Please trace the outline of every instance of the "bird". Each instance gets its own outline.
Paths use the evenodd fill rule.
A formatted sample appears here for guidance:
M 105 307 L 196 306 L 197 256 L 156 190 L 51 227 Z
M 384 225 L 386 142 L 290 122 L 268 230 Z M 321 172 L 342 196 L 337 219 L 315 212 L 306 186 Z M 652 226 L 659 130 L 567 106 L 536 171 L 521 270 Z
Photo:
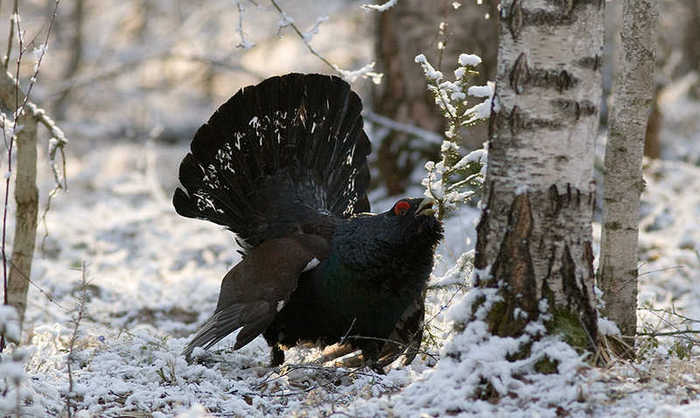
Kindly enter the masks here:
M 202 324 L 181 353 L 189 360 L 195 347 L 207 349 L 240 328 L 233 349 L 240 349 L 261 334 L 271 348 L 271 367 L 283 365 L 286 349 L 309 342 L 323 348 L 340 342 L 360 351 L 365 364 L 379 371 L 403 354 L 405 365 L 411 362 L 419 351 L 423 331 L 425 291 L 433 267 L 435 250 L 443 235 L 443 227 L 435 212 L 433 199 L 421 197 L 399 199 L 387 212 L 371 214 L 367 192 L 371 176 L 367 160 L 372 147 L 363 127 L 361 99 L 343 79 L 332 75 L 291 73 L 266 79 L 258 84 L 242 88 L 224 104 L 196 131 L 188 152 L 179 166 L 180 187 L 176 189 L 172 201 L 178 215 L 210 221 L 234 232 L 243 259 L 224 276 L 214 314 Z

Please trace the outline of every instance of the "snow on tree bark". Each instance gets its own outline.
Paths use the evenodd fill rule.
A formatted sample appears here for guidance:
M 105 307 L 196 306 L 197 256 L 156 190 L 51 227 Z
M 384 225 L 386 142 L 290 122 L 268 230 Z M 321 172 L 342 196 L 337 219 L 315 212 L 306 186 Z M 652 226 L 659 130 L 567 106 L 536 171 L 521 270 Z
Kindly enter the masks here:
M 9 263 L 9 270 L 7 290 L 7 297 L 8 303 L 16 308 L 21 324 L 27 304 L 27 296 L 36 236 L 38 208 L 38 189 L 36 184 L 37 142 L 37 118 L 26 105 L 24 114 L 18 121 L 18 125 L 23 127 L 16 133 L 16 143 L 15 192 L 16 208 L 15 229 L 12 248 L 12 254 Z M 14 111 L 15 94 L 19 94 L 18 102 L 22 104 L 25 100 L 24 92 L 15 88 L 15 82 L 7 72 L 5 76 L 0 76 L 0 101 Z
M 609 124 L 609 134 L 605 156 L 605 181 L 601 255 L 598 276 L 599 285 L 602 290 L 605 303 L 604 314 L 617 324 L 623 335 L 636 335 L 638 237 L 640 194 L 643 189 L 642 166 L 645 133 L 654 91 L 655 45 L 655 28 L 658 16 L 657 2 L 653 0 L 624 0 L 622 7 L 622 28 L 618 44 L 621 48 L 618 54 L 617 75 L 613 82 L 614 101 L 612 105 Z
M 567 342 L 580 349 L 594 350 L 597 336 L 597 319 L 594 307 L 594 281 L 591 222 L 594 203 L 593 158 L 601 91 L 600 67 L 603 41 L 603 1 L 554 2 L 545 0 L 529 1 L 501 1 L 500 37 L 496 88 L 490 122 L 486 204 L 479 224 L 475 258 L 475 287 L 497 288 L 501 301 L 493 304 L 487 316 L 490 333 L 501 336 L 520 336 L 531 321 L 536 321 L 542 313 L 548 314 L 546 323 L 549 333 L 562 335 Z
M 16 137 L 17 157 L 15 188 L 16 211 L 14 239 L 8 281 L 8 298 L 9 304 L 15 307 L 17 311 L 22 325 L 27 304 L 27 294 L 30 282 L 32 262 L 34 253 L 38 211 L 38 189 L 36 184 L 37 162 L 37 123 L 32 114 L 21 118 L 23 127 Z

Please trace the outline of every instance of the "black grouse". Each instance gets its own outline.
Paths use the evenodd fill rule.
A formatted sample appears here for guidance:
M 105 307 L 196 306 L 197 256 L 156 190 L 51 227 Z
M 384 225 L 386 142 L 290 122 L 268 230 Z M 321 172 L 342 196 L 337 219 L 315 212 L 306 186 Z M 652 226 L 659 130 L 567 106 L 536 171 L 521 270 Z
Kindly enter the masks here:
M 177 188 L 172 204 L 181 216 L 208 220 L 236 232 L 244 257 L 223 279 L 216 309 L 182 352 L 189 358 L 195 346 L 207 348 L 239 329 L 234 349 L 242 348 L 261 333 L 272 348 L 272 366 L 284 363 L 283 348 L 311 341 L 323 346 L 344 342 L 361 351 L 366 363 L 380 369 L 403 353 L 409 363 L 420 346 L 423 331 L 424 293 L 432 267 L 435 248 L 442 235 L 442 225 L 435 217 L 431 199 L 401 199 L 386 213 L 371 214 L 367 196 L 369 140 L 363 130 L 360 99 L 343 80 L 334 76 L 295 73 L 268 79 L 255 86 L 244 87 L 217 110 L 195 134 L 190 151 L 180 164 L 179 179 L 184 189 Z

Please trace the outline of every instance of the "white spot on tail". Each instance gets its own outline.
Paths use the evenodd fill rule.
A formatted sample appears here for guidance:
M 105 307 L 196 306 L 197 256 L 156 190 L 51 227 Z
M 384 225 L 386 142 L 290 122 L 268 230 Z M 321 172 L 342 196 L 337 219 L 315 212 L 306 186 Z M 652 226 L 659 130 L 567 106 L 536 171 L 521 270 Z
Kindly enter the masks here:
M 304 272 L 306 272 L 314 268 L 320 264 L 320 261 L 316 258 L 314 257 L 306 266 L 303 271 Z

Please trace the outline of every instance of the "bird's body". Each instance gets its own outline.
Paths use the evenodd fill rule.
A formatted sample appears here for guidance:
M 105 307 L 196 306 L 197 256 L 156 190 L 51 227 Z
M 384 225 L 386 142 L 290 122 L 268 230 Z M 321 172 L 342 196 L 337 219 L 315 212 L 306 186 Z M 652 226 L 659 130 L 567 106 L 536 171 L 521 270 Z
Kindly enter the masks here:
M 292 346 L 305 341 L 327 345 L 342 341 L 361 349 L 366 360 L 392 359 L 405 351 L 409 362 L 416 353 L 422 336 L 424 288 L 432 268 L 434 249 L 442 234 L 442 226 L 433 215 L 432 202 L 425 199 L 402 199 L 384 214 L 370 214 L 366 190 L 370 178 L 366 160 L 370 145 L 362 129 L 361 102 L 344 81 L 332 76 L 288 74 L 242 90 L 219 109 L 195 135 L 190 151 L 180 166 L 180 179 L 186 191 L 177 189 L 173 203 L 181 215 L 206 219 L 226 226 L 237 234 L 245 251 L 243 260 L 224 277 L 215 314 L 205 322 L 183 352 L 189 356 L 196 346 L 208 347 L 241 327 L 234 349 L 240 348 L 261 333 L 273 348 L 273 364 L 281 364 L 285 357 L 279 346 Z

